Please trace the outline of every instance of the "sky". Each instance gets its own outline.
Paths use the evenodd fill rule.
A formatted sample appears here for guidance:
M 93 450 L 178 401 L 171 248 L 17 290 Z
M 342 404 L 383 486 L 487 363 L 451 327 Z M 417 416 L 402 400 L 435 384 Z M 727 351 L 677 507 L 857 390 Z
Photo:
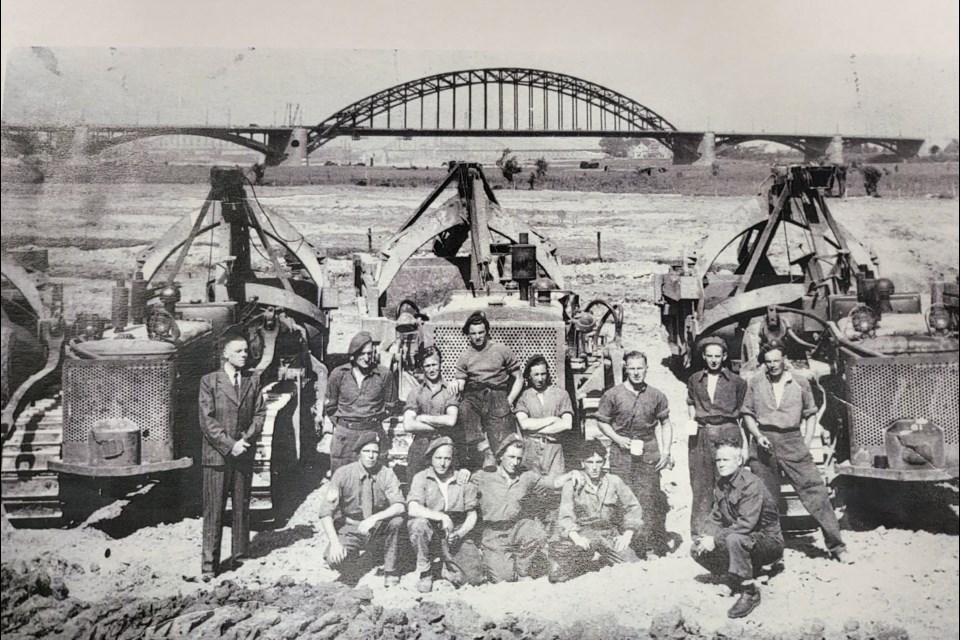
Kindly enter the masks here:
M 436 73 L 471 68 L 505 66 L 544 69 L 583 78 L 625 94 L 665 117 L 679 129 L 902 136 L 940 138 L 958 137 L 958 39 L 958 4 L 947 0 L 804 2 L 757 1 L 541 1 L 460 3 L 426 1 L 308 2 L 205 2 L 118 0 L 87 2 L 5 0 L 3 8 L 3 120 L 8 123 L 187 124 L 272 124 L 283 120 L 287 103 L 299 105 L 303 124 L 316 124 L 345 105 L 396 84 Z

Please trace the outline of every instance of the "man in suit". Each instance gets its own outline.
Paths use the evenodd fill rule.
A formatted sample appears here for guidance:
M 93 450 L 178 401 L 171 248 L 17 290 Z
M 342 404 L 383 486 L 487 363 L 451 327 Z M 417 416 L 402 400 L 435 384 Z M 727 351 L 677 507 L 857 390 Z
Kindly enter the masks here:
M 248 356 L 248 342 L 241 333 L 229 333 L 222 337 L 222 366 L 218 371 L 207 374 L 201 379 L 199 394 L 200 427 L 202 432 L 203 515 L 202 578 L 207 582 L 219 572 L 223 517 L 227 495 L 232 492 L 233 505 L 232 538 L 232 558 L 234 562 L 246 555 L 249 542 L 249 513 L 253 460 L 256 440 L 262 430 L 266 412 L 259 375 L 244 370 Z

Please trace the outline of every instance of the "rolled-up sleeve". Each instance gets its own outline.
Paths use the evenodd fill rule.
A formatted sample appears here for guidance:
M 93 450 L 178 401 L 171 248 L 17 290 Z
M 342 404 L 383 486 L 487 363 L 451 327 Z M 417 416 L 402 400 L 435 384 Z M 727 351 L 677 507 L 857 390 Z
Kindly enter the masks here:
M 426 506 L 426 483 L 424 475 L 418 472 L 414 477 L 411 483 L 407 498 L 407 503 L 416 502 L 422 506 Z
M 378 480 L 385 495 L 390 504 L 405 504 L 399 480 L 394 471 L 388 468 L 384 468 L 380 472 Z
M 748 385 L 746 390 L 741 408 L 741 415 L 749 415 L 756 418 L 755 395 L 755 391 L 753 385 Z

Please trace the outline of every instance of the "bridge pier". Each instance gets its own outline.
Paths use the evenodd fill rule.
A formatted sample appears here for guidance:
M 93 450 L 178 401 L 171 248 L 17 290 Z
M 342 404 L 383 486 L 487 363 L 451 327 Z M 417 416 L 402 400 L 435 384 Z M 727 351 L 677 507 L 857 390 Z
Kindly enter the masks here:
M 827 149 L 827 159 L 829 163 L 839 165 L 843 164 L 844 160 L 843 153 L 843 146 L 844 142 L 842 136 L 838 134 L 832 137 Z
M 265 159 L 267 166 L 302 166 L 308 164 L 308 137 L 309 129 L 302 127 L 295 127 L 288 132 L 271 133 L 268 138 L 268 152 Z
M 705 134 L 697 132 L 698 133 L 684 133 L 673 136 L 673 165 L 690 165 L 701 158 L 701 149 L 704 144 Z M 715 158 L 715 147 L 714 150 L 713 148 Z
M 90 139 L 90 131 L 88 125 L 78 125 L 74 128 L 72 137 L 69 143 L 69 148 L 66 154 L 67 161 L 71 164 L 81 164 L 86 162 L 88 154 L 87 152 Z
M 699 159 L 694 162 L 699 165 L 711 165 L 717 160 L 716 153 L 716 134 L 713 132 L 705 132 L 698 148 Z

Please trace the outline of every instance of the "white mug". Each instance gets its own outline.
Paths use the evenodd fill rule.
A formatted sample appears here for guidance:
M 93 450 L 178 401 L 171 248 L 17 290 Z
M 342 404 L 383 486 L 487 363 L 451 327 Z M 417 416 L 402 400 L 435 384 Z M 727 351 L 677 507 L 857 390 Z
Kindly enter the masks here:
M 644 450 L 644 441 L 641 439 L 631 439 L 630 444 L 630 454 L 634 456 L 639 456 L 643 454 Z

